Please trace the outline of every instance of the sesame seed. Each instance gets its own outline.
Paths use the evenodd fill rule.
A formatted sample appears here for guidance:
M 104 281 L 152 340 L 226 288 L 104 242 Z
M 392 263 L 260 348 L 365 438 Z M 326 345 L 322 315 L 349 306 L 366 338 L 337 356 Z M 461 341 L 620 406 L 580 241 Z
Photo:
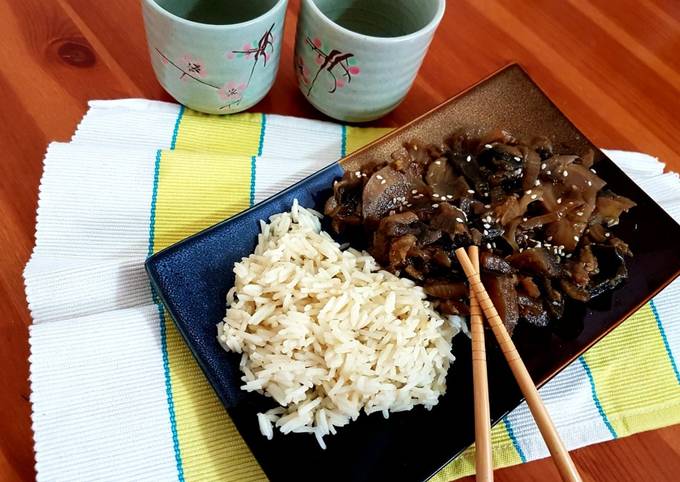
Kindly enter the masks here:
M 417 194 L 419 192 L 415 189 L 414 189 L 410 192 L 413 194 Z
M 587 183 L 588 186 L 592 186 L 592 181 L 588 180 Z
M 534 184 L 535 186 L 539 186 L 541 184 L 540 181 L 541 180 L 536 179 L 538 180 L 535 180 Z
M 513 158 L 514 160 L 519 162 L 520 161 L 522 160 L 521 157 L 517 156 L 514 156 Z
M 542 243 L 540 241 L 536 241 L 535 247 L 537 248 L 541 248 L 542 247 Z
M 376 174 L 376 178 L 382 180 L 383 178 L 384 177 L 378 174 L 377 176 Z
M 412 207 L 412 204 L 411 203 L 407 203 L 406 206 L 408 207 Z
M 472 157 L 469 155 L 466 157 L 466 162 L 471 162 Z
M 576 235 L 572 238 L 577 242 L 578 242 L 580 238 L 578 238 L 580 237 Z
M 523 252 L 524 248 L 522 247 L 520 247 L 519 250 L 520 253 Z
M 454 219 L 456 220 L 456 221 L 460 223 L 463 223 L 464 222 L 462 218 L 458 217 Z
M 559 249 L 562 250 L 564 250 L 565 246 L 563 245 L 559 245 Z
M 492 145 L 487 143 L 487 144 L 484 145 L 485 148 L 492 148 Z
M 382 179 L 384 180 L 381 180 L 381 184 L 386 184 L 386 180 Z
M 365 178 L 366 176 L 367 178 L 367 174 L 366 173 L 362 173 L 361 176 Z
M 558 198 L 556 202 L 558 203 L 556 204 L 561 204 L 562 202 L 562 198 Z
M 486 245 L 487 249 L 490 249 L 488 250 L 492 249 L 492 247 L 490 243 L 487 243 Z
M 593 173 L 597 174 L 596 170 L 594 168 L 590 168 L 590 171 L 594 172 Z
M 607 232 L 606 234 L 605 232 L 605 237 L 609 238 L 611 235 L 611 233 Z
M 571 253 L 567 253 L 565 257 L 567 258 L 571 258 L 572 254 Z
M 435 193 L 433 193 L 432 197 L 437 198 L 441 197 L 438 195 L 440 194 Z
M 574 184 L 572 184 L 571 187 L 572 190 L 576 190 L 579 188 Z
M 433 208 L 438 208 L 439 206 L 439 204 L 435 203 L 433 204 L 432 205 Z
M 532 194 L 531 197 L 532 201 L 533 200 L 537 199 L 538 195 L 536 194 Z
M 569 201 L 568 203 L 569 205 L 573 205 L 575 203 L 573 201 Z
M 524 222 L 525 222 L 529 219 L 527 217 L 523 217 L 522 220 Z
M 485 204 L 484 207 L 486 209 L 490 209 L 491 207 L 491 205 L 489 204 Z
M 446 195 L 446 198 L 449 199 L 453 199 L 453 195 Z
M 584 213 L 582 211 L 578 211 L 577 213 L 576 211 L 576 215 L 580 217 L 581 215 L 582 217 Z
M 541 169 L 542 170 L 546 169 L 547 165 L 546 163 L 542 163 L 540 167 Z
M 355 174 L 357 177 L 360 177 L 362 173 L 360 172 L 362 171 L 356 171 Z
M 492 243 L 493 248 L 496 248 L 497 247 L 495 242 Z
M 418 145 L 413 145 L 413 150 L 416 151 L 418 150 Z
M 528 195 L 532 194 L 532 190 L 530 189 L 528 190 L 527 191 L 526 189 L 525 194 Z
M 436 166 L 437 165 L 441 165 L 441 161 L 435 161 Z
M 548 236 L 547 239 L 547 241 L 552 241 L 553 237 L 552 236 Z
M 466 191 L 469 192 L 467 193 L 474 194 L 475 192 L 475 191 L 471 189 L 470 189 Z
M 489 229 L 490 229 L 491 226 L 489 225 L 491 224 L 485 223 L 483 224 L 484 228 Z
M 555 305 L 559 305 L 559 302 L 557 301 L 552 301 L 552 304 Z
M 487 229 L 484 229 L 483 232 L 484 235 L 488 235 L 489 233 Z
M 551 170 L 546 170 L 546 174 L 549 175 L 551 175 Z
M 568 176 L 568 172 L 565 170 L 567 169 L 563 170 L 562 174 L 565 178 L 566 177 Z
M 397 200 L 397 198 L 395 197 L 393 198 L 392 199 L 392 203 L 395 204 L 396 204 Z

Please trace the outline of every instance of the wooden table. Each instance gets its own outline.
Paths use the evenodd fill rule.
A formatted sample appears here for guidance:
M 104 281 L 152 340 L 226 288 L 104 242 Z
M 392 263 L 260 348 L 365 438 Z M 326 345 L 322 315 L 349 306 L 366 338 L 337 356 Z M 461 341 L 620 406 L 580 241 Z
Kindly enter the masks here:
M 662 158 L 672 170 L 680 170 L 680 3 L 676 0 L 596 0 L 490 1 L 478 0 L 452 0 L 415 85 L 402 106 L 376 124 L 397 127 L 511 61 L 518 60 L 565 113 L 599 146 L 643 151 Z M 2 98 L 0 141 L 2 156 L 0 163 L 0 310 L 2 317 L 0 332 L 0 480 L 31 480 L 34 476 L 28 377 L 28 327 L 31 321 L 26 305 L 21 273 L 33 246 L 36 199 L 45 147 L 52 140 L 68 140 L 85 110 L 87 100 L 132 97 L 171 100 L 155 80 L 149 62 L 138 0 L 109 0 L 103 3 L 86 0 L 2 0 L 0 10 L 0 91 Z M 668 473 L 680 474 L 680 425 L 578 450 L 572 454 L 587 481 L 668 480 Z M 316 118 L 322 118 L 298 92 L 291 62 L 298 1 L 290 1 L 280 74 L 270 94 L 252 110 Z M 496 480 L 555 480 L 558 476 L 549 459 L 497 471 Z

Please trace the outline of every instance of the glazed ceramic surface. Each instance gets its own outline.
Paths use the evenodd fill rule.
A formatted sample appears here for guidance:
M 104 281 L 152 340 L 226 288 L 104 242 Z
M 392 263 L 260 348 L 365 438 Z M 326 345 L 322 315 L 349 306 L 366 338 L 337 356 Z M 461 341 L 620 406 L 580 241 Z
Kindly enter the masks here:
M 430 412 L 419 406 L 408 412 L 393 413 L 387 420 L 378 413 L 361 417 L 325 440 L 328 448 L 323 451 L 310 434 L 275 434 L 271 441 L 261 435 L 256 415 L 276 405 L 272 398 L 241 390 L 240 354 L 225 352 L 216 341 L 216 327 L 226 312 L 226 293 L 234 284 L 233 264 L 251 253 L 256 245 L 260 220 L 289 209 L 295 198 L 303 206 L 321 211 L 335 181 L 347 171 L 353 172 L 376 159 L 386 159 L 406 141 L 418 139 L 426 143 L 439 143 L 458 128 L 473 135 L 499 126 L 520 137 L 548 136 L 561 153 L 593 151 L 597 172 L 614 191 L 635 201 L 638 206 L 620 220 L 615 232 L 628 243 L 635 256 L 628 260 L 629 278 L 617 289 L 578 306 L 551 329 L 538 329 L 520 322 L 512 337 L 533 379 L 540 387 L 641 306 L 680 273 L 680 226 L 593 144 L 550 101 L 516 64 L 503 70 L 419 118 L 246 211 L 161 251 L 147 260 L 146 267 L 155 288 L 181 334 L 270 481 L 423 481 L 474 442 L 474 414 L 470 341 L 462 334 L 452 340 L 456 360 L 447 374 L 447 392 Z M 494 338 L 486 337 L 491 419 L 495 425 L 524 399 Z M 293 462 L 304 459 L 304 468 Z
M 150 56 L 154 71 L 161 85 L 179 102 L 195 110 L 213 114 L 225 114 L 243 111 L 255 104 L 267 94 L 275 79 L 278 68 L 287 0 L 250 0 L 237 8 L 233 2 L 216 2 L 209 0 L 142 0 L 142 6 Z
M 379 118 L 395 108 L 407 94 L 416 76 L 432 38 L 445 10 L 445 0 L 303 0 L 298 21 L 294 62 L 300 89 L 312 105 L 325 114 L 342 121 L 362 122 Z

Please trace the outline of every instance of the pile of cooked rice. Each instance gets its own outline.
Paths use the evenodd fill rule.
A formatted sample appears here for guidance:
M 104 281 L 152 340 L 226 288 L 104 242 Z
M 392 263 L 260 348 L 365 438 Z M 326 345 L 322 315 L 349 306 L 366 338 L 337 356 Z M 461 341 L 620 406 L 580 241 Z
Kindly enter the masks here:
M 357 418 L 362 410 L 366 413 L 381 412 L 387 419 L 389 412 L 405 411 L 422 404 L 429 410 L 446 390 L 445 376 L 452 361 L 451 340 L 458 330 L 455 320 L 444 318 L 432 309 L 422 288 L 379 268 L 372 256 L 351 248 L 343 250 L 320 226 L 320 213 L 300 207 L 295 201 L 291 212 L 273 215 L 268 224 L 261 220 L 261 232 L 255 252 L 234 266 L 235 284 L 227 295 L 228 307 L 224 321 L 218 325 L 218 340 L 227 351 L 242 353 L 240 367 L 244 374 L 242 389 L 262 393 L 275 399 L 281 406 L 257 415 L 261 432 L 271 440 L 274 424 L 282 433 L 299 432 L 313 433 L 323 449 L 323 436 Z

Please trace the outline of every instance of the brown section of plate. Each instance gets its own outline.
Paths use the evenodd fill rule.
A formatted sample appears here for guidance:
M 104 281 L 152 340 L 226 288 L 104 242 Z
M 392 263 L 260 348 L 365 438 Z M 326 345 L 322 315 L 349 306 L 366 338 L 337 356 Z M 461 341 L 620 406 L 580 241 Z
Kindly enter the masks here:
M 406 141 L 418 139 L 424 142 L 438 144 L 451 135 L 453 131 L 461 128 L 473 134 L 500 127 L 510 130 L 516 137 L 529 138 L 539 135 L 549 135 L 556 145 L 563 145 L 566 151 L 580 152 L 590 148 L 597 150 L 559 110 L 533 82 L 519 65 L 513 64 L 502 69 L 414 120 L 344 158 L 340 163 L 346 170 L 354 170 L 372 159 L 388 157 Z

